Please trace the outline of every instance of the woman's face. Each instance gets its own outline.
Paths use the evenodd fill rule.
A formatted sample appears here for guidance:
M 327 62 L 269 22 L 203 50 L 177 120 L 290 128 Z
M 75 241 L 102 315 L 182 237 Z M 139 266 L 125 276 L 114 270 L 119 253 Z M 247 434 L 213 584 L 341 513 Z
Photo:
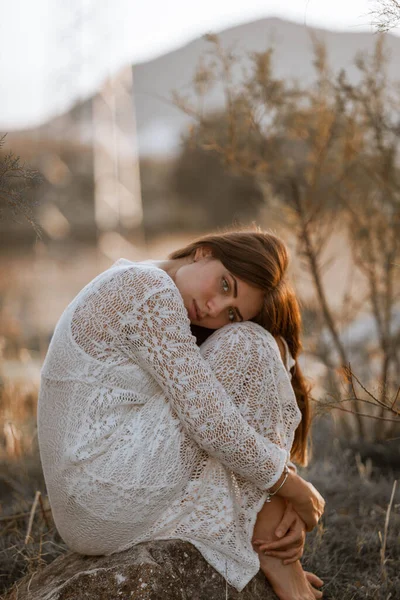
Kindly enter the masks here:
M 250 320 L 260 313 L 263 303 L 264 291 L 252 286 L 230 273 L 219 260 L 213 259 L 208 249 L 199 248 L 196 252 L 194 262 L 181 266 L 175 274 L 174 280 L 181 294 L 190 319 L 192 324 L 211 329 L 217 329 L 232 322 L 237 322 Z

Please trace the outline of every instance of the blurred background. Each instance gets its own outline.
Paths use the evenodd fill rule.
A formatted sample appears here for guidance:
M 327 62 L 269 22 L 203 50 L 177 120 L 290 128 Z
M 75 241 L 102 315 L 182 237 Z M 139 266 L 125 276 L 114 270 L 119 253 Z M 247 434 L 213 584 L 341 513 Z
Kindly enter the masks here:
M 2 462 L 0 514 L 26 513 L 36 489 L 43 489 L 36 445 L 36 405 L 40 371 L 54 327 L 63 310 L 84 285 L 120 257 L 136 260 L 164 257 L 200 234 L 228 227 L 258 224 L 283 236 L 291 251 L 290 277 L 301 301 L 304 325 L 302 368 L 314 390 L 315 412 L 321 416 L 314 429 L 314 443 L 323 468 L 314 475 L 322 487 L 328 485 L 321 472 L 329 472 L 332 483 L 333 453 L 341 459 L 351 450 L 353 472 L 368 487 L 375 465 L 386 477 L 380 487 L 386 504 L 399 461 L 400 311 L 400 175 L 399 154 L 400 116 L 400 44 L 398 3 L 339 0 L 331 5 L 307 1 L 204 2 L 199 6 L 171 0 L 167 8 L 157 1 L 141 3 L 77 0 L 67 3 L 42 0 L 34 6 L 19 0 L 6 8 L 0 24 L 0 129 L 2 136 L 0 151 L 0 457 Z M 3 576 L 4 585 L 45 560 L 34 544 L 26 549 L 24 565 L 7 555 L 9 573 Z M 361 585 L 346 592 L 366 594 Z

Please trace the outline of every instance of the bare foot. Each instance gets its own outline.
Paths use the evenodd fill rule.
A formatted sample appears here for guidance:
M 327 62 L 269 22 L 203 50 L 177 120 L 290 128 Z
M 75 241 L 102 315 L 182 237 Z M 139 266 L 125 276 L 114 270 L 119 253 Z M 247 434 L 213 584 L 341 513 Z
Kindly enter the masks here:
M 311 573 L 305 573 L 302 568 L 300 561 L 286 565 L 284 565 L 281 559 L 276 558 L 259 554 L 261 569 L 273 588 L 275 592 L 280 600 L 313 600 L 322 598 L 322 592 L 314 588 L 312 584 L 319 585 L 320 579 Z
M 309 583 L 313 586 L 318 588 L 323 586 L 325 584 L 324 583 L 318 576 L 313 573 L 307 571 L 303 571 Z

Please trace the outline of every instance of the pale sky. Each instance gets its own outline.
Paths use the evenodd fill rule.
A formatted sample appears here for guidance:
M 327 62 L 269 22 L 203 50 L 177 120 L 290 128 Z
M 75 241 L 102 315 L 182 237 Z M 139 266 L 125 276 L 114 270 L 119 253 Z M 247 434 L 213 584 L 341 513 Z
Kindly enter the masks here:
M 33 127 L 66 110 L 77 100 L 90 96 L 98 89 L 104 79 L 126 64 L 146 61 L 180 46 L 209 31 L 217 32 L 228 27 L 260 18 L 275 16 L 314 26 L 350 32 L 372 31 L 370 12 L 377 3 L 373 0 L 203 0 L 196 2 L 189 0 L 0 0 L 0 131 Z

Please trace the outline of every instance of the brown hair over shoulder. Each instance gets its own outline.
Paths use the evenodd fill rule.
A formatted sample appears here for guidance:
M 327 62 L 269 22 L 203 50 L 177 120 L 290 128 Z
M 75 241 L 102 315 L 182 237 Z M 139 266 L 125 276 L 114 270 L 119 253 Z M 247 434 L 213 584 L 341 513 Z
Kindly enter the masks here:
M 219 261 L 234 275 L 249 284 L 265 291 L 263 308 L 260 314 L 253 320 L 265 328 L 275 337 L 281 336 L 286 340 L 291 354 L 296 361 L 292 371 L 292 384 L 299 408 L 302 415 L 302 419 L 296 431 L 290 459 L 304 466 L 308 461 L 308 435 L 311 421 L 310 398 L 310 389 L 300 369 L 297 358 L 301 350 L 301 315 L 298 301 L 292 287 L 286 278 L 286 273 L 289 263 L 289 252 L 285 243 L 277 236 L 271 232 L 255 228 L 250 230 L 231 231 L 207 235 L 172 253 L 169 259 L 177 259 L 193 255 L 198 247 L 206 247 L 211 250 L 212 256 Z

